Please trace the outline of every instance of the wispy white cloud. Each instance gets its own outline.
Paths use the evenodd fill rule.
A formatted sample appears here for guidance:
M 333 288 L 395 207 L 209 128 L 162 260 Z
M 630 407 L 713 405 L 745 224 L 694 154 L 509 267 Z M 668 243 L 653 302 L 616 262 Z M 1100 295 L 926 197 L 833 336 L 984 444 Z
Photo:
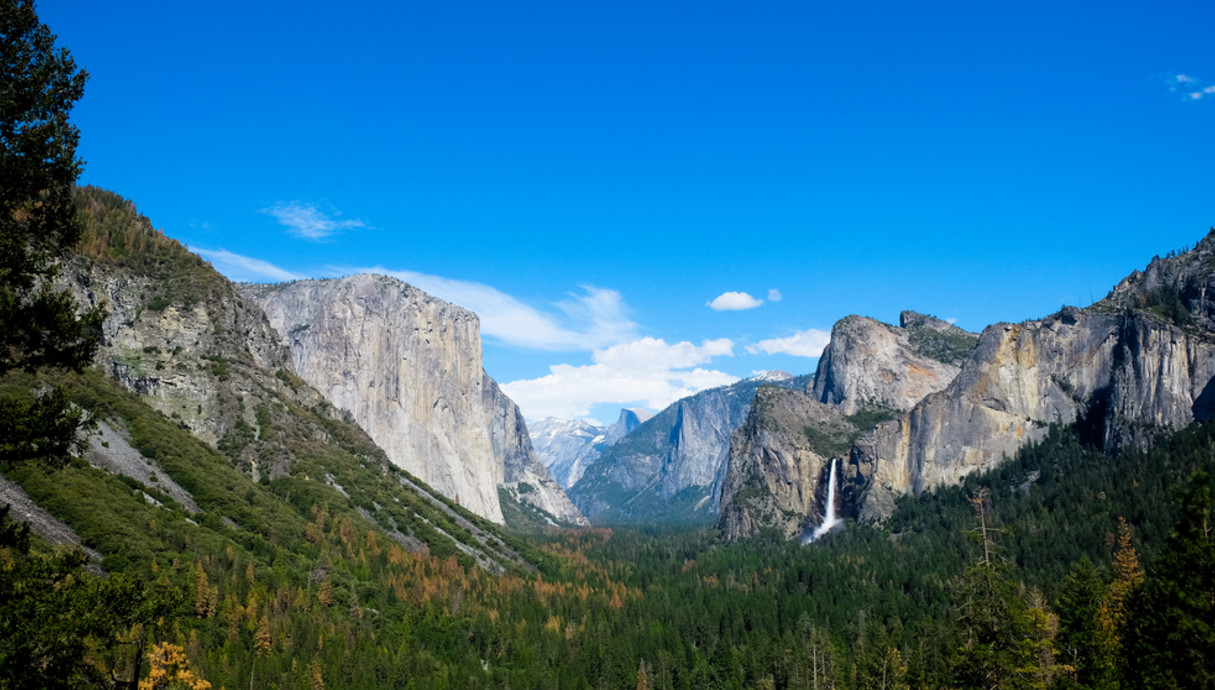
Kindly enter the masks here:
M 479 316 L 482 333 L 504 343 L 525 348 L 552 351 L 587 351 L 637 338 L 637 325 L 627 316 L 627 306 L 618 291 L 582 285 L 582 294 L 570 294 L 567 300 L 548 305 L 548 310 L 539 308 L 486 284 L 442 277 L 411 271 L 373 267 L 358 269 L 349 272 L 379 273 L 395 277 L 439 298 L 473 311 Z
M 292 234 L 301 238 L 316 241 L 323 240 L 341 231 L 368 227 L 363 221 L 357 219 L 347 220 L 339 220 L 340 212 L 334 211 L 328 213 L 320 210 L 316 205 L 298 202 L 281 202 L 259 212 L 272 216 Z
M 786 354 L 796 356 L 813 358 L 821 356 L 823 350 L 830 341 L 830 333 L 819 329 L 808 329 L 783 338 L 766 339 L 747 347 L 747 351 L 752 354 Z
M 1184 91 L 1184 97 L 1190 100 L 1200 100 L 1207 96 L 1215 94 L 1215 85 L 1203 87 L 1200 86 L 1201 81 L 1193 76 L 1178 73 L 1170 76 L 1165 80 L 1170 91 Z
M 579 366 L 565 364 L 551 365 L 549 374 L 543 377 L 506 383 L 501 387 L 520 407 L 527 418 L 537 419 L 549 416 L 570 419 L 588 416 L 595 404 L 642 404 L 653 410 L 661 410 L 677 400 L 705 389 L 736 382 L 739 378 L 723 372 L 700 367 L 716 358 L 733 356 L 733 343 L 728 339 L 705 340 L 699 346 L 686 341 L 668 345 L 663 339 L 645 338 L 595 350 L 592 354 L 592 364 Z
M 715 311 L 732 310 L 745 310 L 755 308 L 761 306 L 763 301 L 755 298 L 745 292 L 725 292 L 706 304 Z
M 222 249 L 213 250 L 190 245 L 189 249 L 211 263 L 217 271 L 232 280 L 241 282 L 286 281 L 301 279 L 307 277 L 288 270 L 266 261 L 241 255 Z
M 779 290 L 775 289 L 770 289 L 768 293 L 768 300 L 771 302 L 778 302 L 782 300 L 783 296 Z

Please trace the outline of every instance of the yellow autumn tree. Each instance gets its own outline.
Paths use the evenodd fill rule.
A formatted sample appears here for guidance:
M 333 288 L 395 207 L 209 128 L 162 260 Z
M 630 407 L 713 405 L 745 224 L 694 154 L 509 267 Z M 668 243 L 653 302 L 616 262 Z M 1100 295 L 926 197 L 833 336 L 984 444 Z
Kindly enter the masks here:
M 147 655 L 149 663 L 149 675 L 138 683 L 138 690 L 163 690 L 182 688 L 186 690 L 210 690 L 212 685 L 190 669 L 183 647 L 166 642 L 152 646 Z
M 208 618 L 214 615 L 216 604 L 207 575 L 200 561 L 195 566 L 194 572 L 195 588 L 195 612 L 198 618 Z
M 1145 574 L 1132 541 L 1132 529 L 1124 518 L 1120 518 L 1117 544 L 1113 565 L 1114 577 L 1097 611 L 1097 631 L 1107 672 L 1112 673 L 1116 660 L 1121 657 L 1123 645 L 1121 634 L 1126 622 L 1128 601 L 1144 581 Z

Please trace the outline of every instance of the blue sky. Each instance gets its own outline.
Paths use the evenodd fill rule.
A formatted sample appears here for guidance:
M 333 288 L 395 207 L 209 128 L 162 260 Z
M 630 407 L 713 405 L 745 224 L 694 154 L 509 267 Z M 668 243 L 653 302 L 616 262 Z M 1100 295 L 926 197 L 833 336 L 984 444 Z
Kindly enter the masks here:
M 893 323 L 905 307 L 952 319 L 967 329 L 1047 315 L 1065 304 L 1087 305 L 1153 256 L 1197 242 L 1215 222 L 1215 9 L 1209 2 L 1146 3 L 482 2 L 81 2 L 41 0 L 38 13 L 92 77 L 73 118 L 82 131 L 83 182 L 109 188 L 133 200 L 152 221 L 235 279 L 266 281 L 377 269 L 481 314 L 486 367 L 530 416 L 591 416 L 611 422 L 620 406 L 660 407 L 683 394 L 773 368 L 806 374 L 834 321 L 855 312 Z

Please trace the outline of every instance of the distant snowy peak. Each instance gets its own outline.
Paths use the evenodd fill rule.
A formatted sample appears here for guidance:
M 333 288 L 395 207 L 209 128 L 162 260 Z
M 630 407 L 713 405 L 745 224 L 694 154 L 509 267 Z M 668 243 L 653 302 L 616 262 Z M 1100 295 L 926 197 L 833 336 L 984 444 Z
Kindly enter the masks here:
M 604 433 L 604 427 L 597 426 L 583 420 L 568 420 L 550 417 L 529 424 L 529 433 L 534 443 L 550 444 L 555 440 L 570 437 L 592 439 Z
M 763 372 L 749 378 L 749 380 L 754 381 L 777 383 L 787 382 L 795 377 L 793 375 L 782 370 L 772 370 Z
M 535 450 L 543 464 L 548 467 L 551 475 L 563 488 L 567 488 L 580 479 L 590 461 L 594 460 L 606 446 L 606 428 L 580 420 L 566 420 L 549 417 L 529 425 L 529 433 Z

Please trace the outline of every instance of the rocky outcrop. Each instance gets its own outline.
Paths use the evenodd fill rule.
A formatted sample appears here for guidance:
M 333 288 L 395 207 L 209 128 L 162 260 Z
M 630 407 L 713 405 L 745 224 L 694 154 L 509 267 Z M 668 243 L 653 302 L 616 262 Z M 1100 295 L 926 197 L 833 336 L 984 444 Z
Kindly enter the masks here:
M 729 538 L 749 537 L 765 526 L 777 528 L 790 537 L 821 521 L 821 506 L 826 490 L 828 460 L 846 458 L 853 441 L 879 421 L 911 409 L 927 395 L 944 389 L 957 375 L 964 360 L 974 348 L 978 337 L 937 318 L 904 310 L 898 328 L 867 317 L 849 316 L 834 324 L 831 340 L 821 358 L 808 396 L 769 394 L 762 405 L 753 407 L 745 425 L 735 434 L 731 443 L 722 492 L 719 526 Z M 854 488 L 847 486 L 845 496 Z
M 908 414 L 884 424 L 860 440 L 853 451 L 850 474 L 868 488 L 858 510 L 863 519 L 879 519 L 890 513 L 894 496 L 954 483 L 973 471 L 991 468 L 1026 444 L 1044 438 L 1048 425 L 1082 423 L 1095 441 L 1110 452 L 1147 445 L 1157 433 L 1179 429 L 1211 411 L 1204 405 L 1215 369 L 1215 341 L 1209 333 L 1186 330 L 1139 310 L 1114 313 L 1100 309 L 1066 309 L 1044 320 L 991 326 L 985 331 L 972 358 L 948 388 L 925 399 Z
M 289 349 L 296 372 L 337 407 L 349 413 L 385 451 L 390 460 L 471 511 L 502 524 L 499 486 L 558 524 L 581 524 L 584 520 L 535 455 L 520 410 L 482 370 L 479 320 L 473 313 L 434 298 L 398 280 L 384 276 L 358 275 L 334 280 L 308 280 L 277 286 L 242 285 L 242 293 L 261 306 Z
M 278 286 L 242 285 L 242 292 L 261 307 L 289 348 L 296 372 L 335 406 L 350 413 L 391 460 L 471 511 L 498 523 L 504 522 L 496 487 L 504 481 L 504 466 L 495 459 L 485 406 L 478 317 L 473 313 L 434 298 L 393 278 L 371 275 L 359 275 L 333 280 L 305 280 Z
M 188 427 L 196 436 L 215 447 L 234 430 L 239 419 L 256 429 L 257 421 L 251 405 L 242 410 L 238 402 L 261 391 L 285 388 L 284 382 L 264 373 L 290 367 L 290 354 L 280 343 L 260 309 L 248 307 L 230 284 L 201 261 L 181 250 L 181 262 L 188 262 L 193 292 L 178 299 L 170 298 L 181 289 L 168 280 L 136 269 L 76 256 L 65 263 L 60 282 L 86 305 L 104 304 L 109 311 L 95 362 L 125 387 L 144 396 L 152 406 Z
M 584 513 L 603 522 L 692 521 L 711 521 L 718 512 L 731 435 L 745 420 L 756 391 L 766 384 L 805 389 L 807 378 L 779 377 L 759 377 L 698 393 L 676 402 L 605 450 L 570 491 L 571 498 Z
M 901 315 L 899 328 L 866 317 L 850 316 L 834 324 L 829 344 L 820 359 L 813 390 L 814 397 L 821 402 L 838 406 L 844 414 L 853 414 L 862 408 L 875 407 L 896 410 L 909 410 L 928 394 L 941 390 L 953 380 L 977 340 L 977 336 L 938 319 L 905 310 Z
M 503 480 L 500 486 L 511 498 L 535 511 L 543 521 L 553 525 L 569 525 L 588 526 L 589 522 L 574 506 L 560 485 L 553 479 L 533 448 L 527 426 L 517 405 L 503 392 L 493 379 L 485 374 L 482 388 L 485 397 L 484 404 L 489 416 L 489 426 L 494 455 L 503 464 Z
M 853 429 L 838 407 L 824 404 L 801 391 L 764 387 L 758 390 L 745 424 L 733 434 L 729 451 L 729 470 L 725 475 L 721 493 L 721 508 L 718 525 L 729 538 L 751 537 L 763 529 L 775 528 L 787 538 L 799 536 L 812 526 L 821 522 L 831 453 L 805 431 L 812 424 L 828 437 L 847 438 Z
M 234 504 L 215 498 L 239 484 L 317 482 L 309 494 L 335 501 L 347 500 L 367 529 L 376 529 L 411 551 L 459 549 L 493 572 L 503 572 L 510 563 L 531 570 L 494 530 L 423 483 L 394 468 L 368 435 L 295 373 L 291 354 L 261 309 L 207 263 L 158 231 L 125 198 L 90 186 L 76 190 L 76 203 L 85 232 L 75 254 L 64 259 L 57 282 L 85 305 L 104 304 L 108 312 L 96 361 L 98 371 L 84 371 L 72 384 L 100 428 L 84 458 L 101 469 L 124 476 L 124 483 L 140 488 L 144 501 L 164 506 L 173 501 L 189 513 L 200 511 L 232 529 L 239 529 L 240 514 L 229 514 Z M 200 491 L 198 479 L 165 458 L 181 459 L 179 448 L 201 451 L 196 457 L 212 459 L 214 450 L 232 462 L 247 478 L 224 477 L 218 491 Z M 146 458 L 131 440 L 155 409 L 213 449 L 203 452 L 182 436 L 151 447 L 158 460 Z M 481 417 L 490 448 L 487 412 Z M 483 375 L 478 358 L 474 366 L 478 382 Z M 478 394 L 475 405 L 484 411 L 485 400 Z M 139 395 L 129 397 L 119 386 Z
M 627 435 L 638 428 L 645 422 L 654 417 L 653 413 L 642 408 L 623 408 L 616 422 L 608 426 L 604 433 L 605 437 L 605 443 L 609 446 L 614 445 Z
M 1066 308 L 1045 319 L 989 326 L 971 347 L 968 335 L 932 318 L 904 311 L 899 330 L 854 316 L 838 324 L 819 368 L 813 392 L 816 400 L 837 406 L 853 424 L 872 427 L 856 439 L 849 452 L 844 484 L 845 511 L 866 520 L 881 520 L 893 510 L 896 497 L 956 483 L 971 472 L 992 468 L 1027 444 L 1042 439 L 1051 424 L 1075 424 L 1086 439 L 1112 453 L 1152 443 L 1154 438 L 1215 414 L 1215 303 L 1215 232 L 1190 251 L 1160 259 L 1122 281 L 1104 300 L 1086 309 Z M 757 419 L 733 445 L 726 485 L 735 489 L 722 509 L 722 526 L 730 536 L 745 536 L 764 526 L 775 526 L 790 534 L 796 513 L 814 516 L 804 496 L 821 493 L 821 477 L 789 470 L 802 440 L 794 437 L 820 432 L 822 413 L 786 399 L 788 410 L 771 420 Z M 894 418 L 871 426 L 872 418 L 856 413 L 868 404 L 901 411 Z M 781 489 L 783 482 L 802 476 L 815 484 L 798 492 Z M 967 353 L 955 376 L 950 368 L 962 353 Z M 749 500 L 750 509 L 733 505 L 740 495 Z

